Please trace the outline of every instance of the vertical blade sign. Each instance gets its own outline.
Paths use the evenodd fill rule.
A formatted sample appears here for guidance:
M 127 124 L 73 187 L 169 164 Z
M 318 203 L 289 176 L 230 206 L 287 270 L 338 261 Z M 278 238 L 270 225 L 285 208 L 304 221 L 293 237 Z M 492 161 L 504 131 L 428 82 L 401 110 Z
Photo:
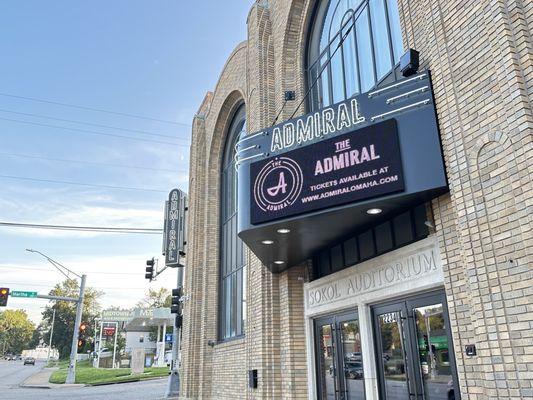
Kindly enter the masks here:
M 165 264 L 168 266 L 180 266 L 179 257 L 184 254 L 185 234 L 185 220 L 186 198 L 185 193 L 178 189 L 174 189 L 169 193 L 168 207 L 165 231 Z

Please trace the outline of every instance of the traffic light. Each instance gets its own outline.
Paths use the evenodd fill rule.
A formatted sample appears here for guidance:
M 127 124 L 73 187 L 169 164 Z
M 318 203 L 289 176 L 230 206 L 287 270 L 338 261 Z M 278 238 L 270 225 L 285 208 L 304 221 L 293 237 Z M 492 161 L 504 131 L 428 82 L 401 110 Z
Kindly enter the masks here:
M 83 322 L 80 324 L 79 331 L 79 337 L 84 337 L 84 336 L 86 332 L 85 332 L 87 328 L 87 324 Z
M 78 346 L 78 350 L 82 350 L 86 343 L 86 340 L 84 339 L 79 339 L 77 344 Z
M 151 259 L 146 261 L 146 265 L 147 265 L 146 269 L 145 278 L 151 281 L 152 281 L 154 275 L 154 271 L 155 259 L 153 258 Z
M 7 305 L 9 294 L 9 288 L 0 288 L 0 307 L 6 307 Z
M 173 289 L 172 291 L 171 306 L 171 313 L 181 315 L 181 303 L 182 291 L 182 287 L 178 287 L 177 289 Z

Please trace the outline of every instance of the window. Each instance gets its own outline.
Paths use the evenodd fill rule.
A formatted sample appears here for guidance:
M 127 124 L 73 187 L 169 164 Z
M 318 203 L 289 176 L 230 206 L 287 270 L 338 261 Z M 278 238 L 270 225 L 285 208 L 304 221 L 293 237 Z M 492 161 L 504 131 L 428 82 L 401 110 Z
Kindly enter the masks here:
M 313 257 L 314 273 L 313 279 L 317 279 L 342 269 L 346 268 L 422 239 L 429 235 L 428 227 L 425 223 L 427 219 L 426 212 L 426 205 L 422 204 L 371 227 L 367 227 L 361 231 L 356 231 L 341 243 L 334 243 L 328 246 Z
M 235 113 L 227 135 L 222 164 L 221 189 L 220 273 L 219 300 L 219 339 L 224 340 L 243 335 L 244 331 L 246 314 L 245 261 L 242 241 L 237 235 L 237 175 L 235 167 L 235 145 L 239 139 L 246 131 L 245 108 L 243 104 Z
M 308 52 L 308 84 L 312 85 L 316 81 L 310 96 L 310 107 L 314 110 L 342 101 L 355 95 L 369 90 L 392 74 L 394 68 L 402 54 L 403 48 L 397 0 L 322 0 L 319 4 L 311 30 Z

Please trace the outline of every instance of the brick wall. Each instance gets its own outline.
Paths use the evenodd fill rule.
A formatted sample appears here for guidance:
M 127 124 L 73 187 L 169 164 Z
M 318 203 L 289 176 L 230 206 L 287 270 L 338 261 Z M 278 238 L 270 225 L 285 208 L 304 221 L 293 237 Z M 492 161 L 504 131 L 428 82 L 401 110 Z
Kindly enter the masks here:
M 404 46 L 420 50 L 423 66 L 431 69 L 444 154 L 451 193 L 434 200 L 431 205 L 444 266 L 445 285 L 463 399 L 523 399 L 533 397 L 533 296 L 531 206 L 533 189 L 531 184 L 533 56 L 531 33 L 533 22 L 533 5 L 527 1 L 399 0 Z M 208 340 L 216 340 L 218 290 L 219 180 L 221 155 L 226 132 L 233 112 L 241 100 L 246 103 L 248 129 L 252 132 L 270 125 L 282 107 L 284 90 L 296 90 L 298 101 L 287 103 L 280 116 L 280 121 L 289 117 L 305 92 L 304 68 L 305 40 L 315 0 L 273 0 L 256 2 L 252 7 L 248 19 L 248 40 L 239 45 L 229 58 L 214 92 L 207 95 L 194 120 L 191 153 L 189 242 L 186 290 L 192 299 L 185 306 L 181 397 L 185 399 L 307 399 L 307 373 L 302 288 L 306 267 L 302 265 L 273 276 L 248 250 L 247 283 L 247 323 L 245 338 L 209 347 Z M 259 369 L 259 389 L 247 388 L 248 369 Z M 477 344 L 478 357 L 464 356 L 464 345 Z

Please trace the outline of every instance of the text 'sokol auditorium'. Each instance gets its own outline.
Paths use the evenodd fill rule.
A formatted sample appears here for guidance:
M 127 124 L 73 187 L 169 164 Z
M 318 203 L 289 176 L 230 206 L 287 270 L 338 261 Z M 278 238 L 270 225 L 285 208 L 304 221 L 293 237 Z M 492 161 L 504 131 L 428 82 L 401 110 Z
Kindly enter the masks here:
M 253 3 L 248 18 L 248 38 L 230 54 L 214 92 L 207 94 L 194 120 L 191 152 L 189 234 L 182 352 L 181 399 L 438 400 L 465 399 L 533 399 L 533 295 L 531 209 L 533 190 L 531 182 L 533 65 L 531 33 L 533 9 L 528 1 L 402 0 L 272 0 Z

